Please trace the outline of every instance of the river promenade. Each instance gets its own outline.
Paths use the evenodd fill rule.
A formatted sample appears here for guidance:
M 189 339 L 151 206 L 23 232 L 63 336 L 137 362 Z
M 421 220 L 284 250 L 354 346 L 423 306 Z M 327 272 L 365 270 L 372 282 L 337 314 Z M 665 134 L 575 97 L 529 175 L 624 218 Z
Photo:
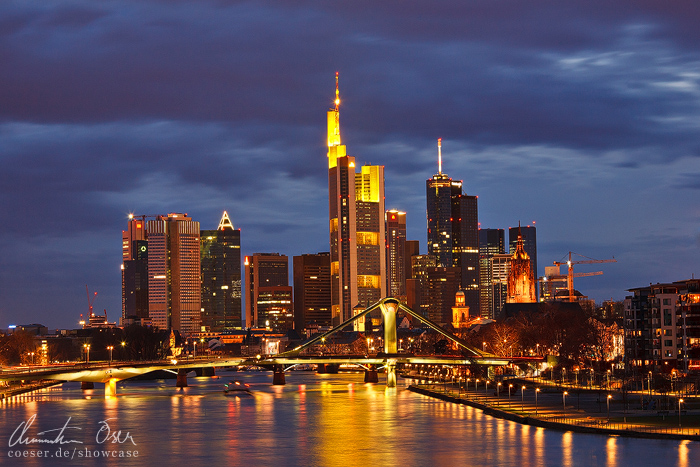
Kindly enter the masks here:
M 544 384 L 528 379 L 506 380 L 497 387 L 490 381 L 488 387 L 481 380 L 481 387 L 474 384 L 467 386 L 449 382 L 417 382 L 408 387 L 411 391 L 442 400 L 481 409 L 486 414 L 528 425 L 558 430 L 633 437 L 700 441 L 700 411 L 681 408 L 680 413 L 676 410 L 645 410 L 628 408 L 639 404 L 645 394 L 627 393 L 628 404 L 622 403 L 622 394 L 618 392 L 578 387 L 564 387 Z M 694 407 L 700 400 L 693 399 L 690 405 Z

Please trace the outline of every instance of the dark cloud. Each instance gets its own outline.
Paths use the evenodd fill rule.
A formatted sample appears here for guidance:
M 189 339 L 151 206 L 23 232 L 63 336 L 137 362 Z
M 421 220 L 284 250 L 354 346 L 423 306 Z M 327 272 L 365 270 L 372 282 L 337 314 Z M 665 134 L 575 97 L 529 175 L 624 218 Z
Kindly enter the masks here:
M 691 272 L 699 253 L 684 251 L 696 236 L 698 227 L 679 221 L 695 210 L 687 193 L 695 193 L 700 166 L 697 131 L 700 114 L 700 7 L 697 2 L 619 1 L 515 1 L 423 2 L 149 1 L 89 2 L 79 0 L 42 3 L 8 2 L 0 4 L 0 215 L 11 220 L 0 232 L 0 318 L 25 310 L 46 314 L 46 324 L 58 325 L 81 304 L 85 281 L 99 287 L 101 304 L 116 315 L 119 307 L 120 230 L 128 213 L 189 212 L 207 228 L 214 228 L 224 208 L 243 232 L 244 253 L 276 250 L 290 255 L 327 250 L 327 183 L 324 115 L 333 100 L 334 71 L 340 71 L 342 137 L 359 162 L 386 165 L 387 206 L 408 211 L 409 237 L 425 241 L 425 180 L 436 171 L 436 139 L 442 136 L 446 171 L 479 198 L 482 226 L 506 228 L 521 219 L 538 220 L 541 266 L 573 249 L 592 256 L 621 255 L 616 271 L 592 286 L 597 299 L 622 296 L 621 290 L 651 279 L 639 271 L 652 262 L 671 281 Z M 34 277 L 52 298 L 28 305 L 25 299 Z M 637 232 L 646 232 L 655 243 L 636 243 Z M 667 235 L 659 229 L 672 224 L 680 235 Z

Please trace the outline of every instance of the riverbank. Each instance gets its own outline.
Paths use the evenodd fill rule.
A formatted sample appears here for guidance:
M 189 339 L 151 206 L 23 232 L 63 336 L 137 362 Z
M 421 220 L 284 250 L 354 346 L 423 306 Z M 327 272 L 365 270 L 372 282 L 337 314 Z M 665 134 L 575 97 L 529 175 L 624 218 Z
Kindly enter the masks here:
M 0 400 L 6 399 L 38 390 L 43 389 L 63 383 L 63 381 L 49 380 L 40 380 L 42 381 L 31 382 L 27 382 L 20 386 L 4 388 L 0 390 Z
M 486 389 L 483 393 L 461 391 L 446 385 L 410 385 L 407 389 L 413 392 L 453 403 L 461 404 L 482 410 L 485 414 L 527 425 L 557 430 L 641 438 L 651 438 L 700 441 L 700 430 L 697 426 L 673 427 L 668 423 L 664 426 L 642 425 L 635 422 L 636 414 L 629 414 L 622 417 L 597 414 L 567 407 L 565 399 L 559 407 L 553 406 L 551 397 L 541 396 L 534 403 L 530 398 L 518 400 L 511 395 L 506 399 L 499 392 L 499 397 L 491 396 Z M 697 423 L 697 416 L 686 415 L 686 419 L 692 420 L 693 424 Z M 662 420 L 673 419 L 666 415 Z M 532 394 L 536 393 L 533 387 Z

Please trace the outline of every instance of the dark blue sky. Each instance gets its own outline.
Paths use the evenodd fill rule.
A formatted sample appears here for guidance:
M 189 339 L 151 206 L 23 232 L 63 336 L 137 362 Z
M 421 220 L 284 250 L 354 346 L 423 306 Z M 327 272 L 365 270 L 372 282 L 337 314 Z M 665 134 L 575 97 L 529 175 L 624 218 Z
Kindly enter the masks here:
M 443 170 L 463 181 L 467 194 L 478 195 L 481 227 L 504 228 L 537 220 L 539 273 L 570 250 L 595 258 L 617 257 L 617 264 L 581 266 L 578 272 L 604 270 L 605 275 L 579 279 L 575 287 L 596 300 L 625 298 L 627 288 L 700 275 L 700 6 L 694 1 L 619 0 L 519 1 L 361 1 L 345 2 L 121 1 L 109 2 L 75 1 L 0 2 L 0 306 L 0 326 L 38 321 L 50 327 L 72 327 L 87 309 L 84 285 L 99 293 L 94 306 L 115 321 L 120 314 L 121 233 L 128 214 L 188 213 L 206 229 L 214 229 L 224 209 L 242 232 L 242 253 L 279 251 L 290 256 L 328 250 L 325 112 L 334 98 L 334 72 L 340 71 L 342 138 L 357 162 L 386 166 L 386 206 L 408 212 L 409 239 L 418 239 L 425 253 L 425 182 L 436 170 L 436 138 L 443 137 Z

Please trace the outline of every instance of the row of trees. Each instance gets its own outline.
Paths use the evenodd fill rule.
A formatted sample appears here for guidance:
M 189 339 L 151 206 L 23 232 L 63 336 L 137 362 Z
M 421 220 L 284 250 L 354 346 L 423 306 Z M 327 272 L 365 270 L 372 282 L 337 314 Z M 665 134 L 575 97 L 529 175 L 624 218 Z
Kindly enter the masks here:
M 617 358 L 622 334 L 622 330 L 614 321 L 597 319 L 591 310 L 565 308 L 545 305 L 541 311 L 530 313 L 521 313 L 514 317 L 474 327 L 468 330 L 458 330 L 454 332 L 474 348 L 505 357 L 556 355 L 562 367 L 572 367 L 582 364 L 604 366 L 604 362 Z M 436 333 L 427 333 L 414 343 L 412 350 L 419 353 L 449 352 L 451 345 L 440 345 L 443 337 Z
M 80 361 L 84 359 L 86 351 L 85 345 L 90 344 L 90 360 L 107 360 L 111 357 L 108 347 L 112 347 L 112 359 L 117 360 L 153 360 L 163 358 L 168 355 L 170 344 L 170 337 L 169 333 L 151 328 L 136 325 L 132 325 L 124 328 L 116 328 L 81 330 L 77 336 L 46 337 L 48 362 Z M 23 364 L 40 363 L 41 342 L 36 335 L 23 330 L 18 330 L 12 333 L 0 337 L 0 365 L 6 366 Z

